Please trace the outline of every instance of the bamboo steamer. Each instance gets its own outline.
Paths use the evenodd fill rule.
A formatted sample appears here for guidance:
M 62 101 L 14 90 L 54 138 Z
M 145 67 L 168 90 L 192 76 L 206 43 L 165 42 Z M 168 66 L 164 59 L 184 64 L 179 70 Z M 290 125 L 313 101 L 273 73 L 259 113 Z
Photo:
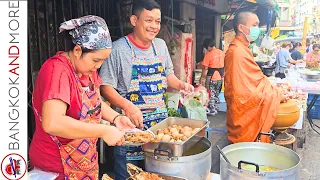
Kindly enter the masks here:
M 290 127 L 294 125 L 299 119 L 300 115 L 300 109 L 298 103 L 294 100 L 288 100 L 287 102 L 283 103 L 280 104 L 280 107 L 274 124 L 273 127 L 278 128 Z

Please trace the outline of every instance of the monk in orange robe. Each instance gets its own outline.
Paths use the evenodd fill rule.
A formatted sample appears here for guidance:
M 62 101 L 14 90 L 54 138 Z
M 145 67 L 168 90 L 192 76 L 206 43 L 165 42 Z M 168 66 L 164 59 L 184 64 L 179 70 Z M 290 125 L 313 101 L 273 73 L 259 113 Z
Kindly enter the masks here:
M 257 140 L 257 137 L 260 132 L 269 132 L 275 121 L 277 113 L 279 109 L 280 102 L 286 99 L 280 90 L 271 84 L 268 79 L 262 72 L 254 60 L 253 54 L 248 47 L 250 43 L 258 38 L 259 34 L 259 19 L 254 13 L 248 12 L 239 12 L 234 19 L 234 28 L 236 33 L 236 37 L 230 45 L 226 53 L 225 60 L 225 97 L 227 105 L 227 120 L 228 138 L 231 143 L 244 142 L 253 142 Z M 261 142 L 269 142 L 269 137 L 265 136 L 261 136 Z

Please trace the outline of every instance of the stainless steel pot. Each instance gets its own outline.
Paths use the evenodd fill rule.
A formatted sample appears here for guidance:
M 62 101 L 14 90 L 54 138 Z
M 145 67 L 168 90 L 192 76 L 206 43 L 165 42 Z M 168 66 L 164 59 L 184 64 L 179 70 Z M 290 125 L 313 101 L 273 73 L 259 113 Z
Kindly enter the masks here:
M 187 151 L 180 157 L 173 157 L 170 149 L 158 149 L 154 151 L 154 153 L 149 152 L 145 152 L 146 156 L 145 161 L 145 165 L 146 171 L 151 172 L 172 176 L 175 176 L 190 180 L 205 180 L 209 174 L 211 169 L 211 142 L 207 138 L 203 137 L 203 138 Z M 166 155 L 162 154 L 166 153 Z
M 224 158 L 220 154 L 220 173 L 221 179 L 226 180 L 288 180 L 300 180 L 300 157 L 293 151 L 287 148 L 273 144 L 262 143 L 256 142 L 247 142 L 245 143 L 238 143 L 226 146 L 222 151 L 230 161 L 231 165 L 226 162 Z M 239 161 L 244 161 L 256 164 L 255 171 L 251 171 L 242 169 L 242 162 Z M 268 166 L 273 167 L 279 169 L 279 170 L 271 172 L 263 172 L 259 170 L 259 166 Z

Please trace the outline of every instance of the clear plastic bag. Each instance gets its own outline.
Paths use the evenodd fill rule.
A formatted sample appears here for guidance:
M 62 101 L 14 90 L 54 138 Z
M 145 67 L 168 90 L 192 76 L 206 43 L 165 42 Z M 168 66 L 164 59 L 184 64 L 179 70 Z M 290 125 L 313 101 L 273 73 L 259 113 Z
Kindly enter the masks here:
M 190 94 L 186 94 L 182 92 L 180 95 L 180 101 L 183 106 L 182 105 L 182 109 L 181 113 L 182 117 L 187 118 L 198 120 L 207 120 L 207 115 L 206 108 L 209 100 L 209 96 L 206 89 L 202 86 L 196 87 L 194 93 Z
M 58 173 L 46 172 L 38 169 L 34 169 L 28 172 L 28 180 L 55 180 L 59 175 Z
M 275 41 L 274 39 L 268 36 L 265 36 L 262 40 L 260 47 L 263 48 L 265 48 L 271 50 L 273 49 L 273 45 Z

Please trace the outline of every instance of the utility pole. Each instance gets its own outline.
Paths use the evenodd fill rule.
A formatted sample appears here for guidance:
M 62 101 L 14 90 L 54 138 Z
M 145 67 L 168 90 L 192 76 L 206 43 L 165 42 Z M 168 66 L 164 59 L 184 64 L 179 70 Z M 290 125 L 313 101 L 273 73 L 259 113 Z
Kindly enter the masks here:
M 308 31 L 308 17 L 305 17 L 304 25 L 303 30 L 302 43 L 302 47 L 301 51 L 303 55 L 304 54 L 306 53 L 306 42 Z

